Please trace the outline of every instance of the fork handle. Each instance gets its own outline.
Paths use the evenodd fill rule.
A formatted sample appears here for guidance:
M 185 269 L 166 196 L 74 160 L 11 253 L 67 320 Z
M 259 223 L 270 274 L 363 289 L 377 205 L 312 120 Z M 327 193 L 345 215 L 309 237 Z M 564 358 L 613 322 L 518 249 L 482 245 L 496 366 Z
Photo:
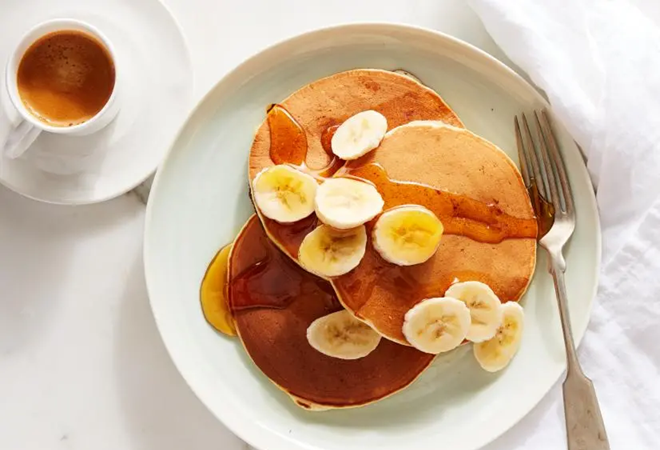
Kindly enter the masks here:
M 564 275 L 565 265 L 563 258 L 551 258 L 550 272 L 553 278 L 558 302 L 567 358 L 567 375 L 563 385 L 563 395 L 568 445 L 568 450 L 610 450 L 609 443 L 595 390 L 592 381 L 584 375 L 578 360 L 571 329 L 567 301 Z

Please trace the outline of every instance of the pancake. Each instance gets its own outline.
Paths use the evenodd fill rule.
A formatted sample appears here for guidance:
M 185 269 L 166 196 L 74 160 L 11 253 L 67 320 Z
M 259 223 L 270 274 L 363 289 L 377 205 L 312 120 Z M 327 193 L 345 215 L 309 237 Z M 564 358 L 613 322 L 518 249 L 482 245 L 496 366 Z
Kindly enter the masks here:
M 271 142 L 271 130 L 268 120 L 264 120 L 256 133 L 250 152 L 248 172 L 250 184 L 260 171 L 276 164 L 271 157 L 271 146 L 290 146 L 297 142 L 302 145 L 303 159 L 305 167 L 320 169 L 327 166 L 335 170 L 342 166 L 333 167 L 333 161 L 323 143 L 327 131 L 340 124 L 350 117 L 362 111 L 371 109 L 380 112 L 387 118 L 389 130 L 412 121 L 421 120 L 435 120 L 463 128 L 462 122 L 437 93 L 410 77 L 389 71 L 373 69 L 357 69 L 339 73 L 323 78 L 301 88 L 279 104 L 293 120 L 292 126 L 299 129 L 301 137 L 294 132 L 278 132 L 280 143 Z M 281 224 L 264 216 L 256 210 L 271 240 L 283 251 L 297 262 L 298 248 L 304 236 L 318 225 L 315 214 L 294 224 Z M 295 163 L 292 159 L 285 163 Z
M 382 339 L 376 350 L 363 358 L 349 361 L 329 357 L 312 348 L 307 342 L 306 329 L 317 318 L 342 309 L 332 288 L 328 282 L 306 272 L 276 248 L 267 236 L 259 220 L 254 215 L 247 223 L 236 239 L 229 260 L 228 301 L 240 339 L 250 357 L 261 371 L 300 406 L 312 410 L 355 407 L 378 401 L 406 387 L 415 380 L 432 361 L 434 356 Z
M 436 122 L 417 122 L 400 127 L 388 133 L 376 150 L 349 164 L 347 173 L 373 182 L 385 200 L 384 210 L 404 204 L 420 204 L 435 212 L 445 225 L 445 234 L 435 255 L 425 263 L 407 267 L 400 267 L 384 261 L 374 249 L 370 238 L 365 256 L 356 269 L 331 281 L 343 305 L 390 340 L 406 344 L 402 328 L 405 313 L 418 302 L 426 298 L 443 296 L 446 289 L 455 281 L 480 281 L 489 285 L 503 302 L 520 299 L 526 290 L 534 272 L 536 260 L 536 222 L 530 199 L 520 174 L 512 160 L 495 145 L 468 131 Z M 437 189 L 422 190 L 424 196 L 417 193 L 418 186 L 409 182 L 423 184 Z M 403 180 L 409 184 L 387 185 L 388 180 Z M 438 198 L 448 196 L 448 209 Z M 370 232 L 372 223 L 367 225 Z
M 508 156 L 493 144 L 462 128 L 462 123 L 436 93 L 405 77 L 384 71 L 358 70 L 334 75 L 311 84 L 291 95 L 282 105 L 304 130 L 307 152 L 306 166 L 319 168 L 330 162 L 322 143 L 323 133 L 330 127 L 363 110 L 376 109 L 387 117 L 390 131 L 379 147 L 364 157 L 347 165 L 336 176 L 355 176 L 374 182 L 385 197 L 376 181 L 382 177 L 400 182 L 386 200 L 385 209 L 404 204 L 421 204 L 436 212 L 445 226 L 445 235 L 435 256 L 423 264 L 405 269 L 382 261 L 369 241 L 365 257 L 355 270 L 331 281 L 344 307 L 391 340 L 408 346 L 401 329 L 405 312 L 422 299 L 442 295 L 451 282 L 476 280 L 489 284 L 502 301 L 519 300 L 526 290 L 535 269 L 537 228 L 531 204 L 518 169 Z M 294 224 L 281 224 L 259 215 L 270 239 L 295 261 L 303 238 L 319 224 L 315 214 Z M 263 169 L 271 165 L 269 124 L 266 120 L 259 129 L 250 152 L 249 173 L 251 181 Z M 425 194 L 410 193 L 410 183 L 420 183 L 430 187 Z M 444 198 L 449 210 L 436 203 Z M 381 83 L 377 90 L 370 82 Z
M 417 120 L 437 120 L 459 127 L 464 127 L 459 118 L 435 92 L 409 77 L 385 70 L 367 69 L 357 69 L 335 74 L 318 80 L 301 88 L 279 104 L 298 122 L 306 134 L 307 148 L 306 166 L 313 168 L 325 167 L 331 162 L 331 158 L 322 145 L 322 137 L 328 128 L 342 123 L 350 117 L 364 110 L 375 110 L 383 114 L 387 119 L 389 129 Z M 271 142 L 268 123 L 265 119 L 256 133 L 251 149 L 249 160 L 249 180 L 253 180 L 260 171 L 275 164 L 270 157 Z

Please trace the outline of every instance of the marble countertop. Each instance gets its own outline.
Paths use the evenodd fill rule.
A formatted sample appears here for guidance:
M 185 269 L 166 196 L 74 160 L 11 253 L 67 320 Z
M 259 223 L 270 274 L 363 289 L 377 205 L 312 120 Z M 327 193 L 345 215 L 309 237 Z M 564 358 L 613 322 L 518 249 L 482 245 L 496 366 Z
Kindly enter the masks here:
M 0 186 L 0 450 L 48 450 L 52 449 L 101 450 L 193 450 L 211 448 L 227 450 L 241 450 L 247 446 L 215 419 L 195 397 L 173 365 L 160 339 L 149 307 L 142 263 L 144 206 L 134 192 L 102 204 L 80 207 L 62 207 L 36 203 Z M 199 99 L 223 74 L 250 55 L 273 42 L 307 30 L 342 22 L 375 21 L 402 22 L 441 30 L 465 40 L 510 63 L 486 33 L 478 19 L 462 0 L 338 0 L 330 1 L 263 0 L 165 0 L 186 36 L 194 69 L 194 98 Z

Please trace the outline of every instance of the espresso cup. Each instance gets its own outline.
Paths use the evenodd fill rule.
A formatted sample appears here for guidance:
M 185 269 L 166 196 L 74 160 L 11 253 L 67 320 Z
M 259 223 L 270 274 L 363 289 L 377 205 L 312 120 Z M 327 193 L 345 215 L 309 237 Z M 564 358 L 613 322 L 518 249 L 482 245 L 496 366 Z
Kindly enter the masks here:
M 0 148 L 8 158 L 15 158 L 23 154 L 32 144 L 41 132 L 72 136 L 84 136 L 97 132 L 109 124 L 119 112 L 118 93 L 118 74 L 115 54 L 112 44 L 98 29 L 82 21 L 71 19 L 55 19 L 37 25 L 24 35 L 6 64 L 5 78 L 9 101 L 17 113 L 10 117 L 9 131 L 0 137 Z M 100 58 L 95 46 L 106 53 L 113 74 L 112 86 L 102 84 L 102 78 L 90 79 L 93 61 L 84 59 Z M 32 75 L 40 84 L 34 88 L 34 97 L 19 78 L 19 72 L 32 70 Z M 63 80 L 51 80 L 64 86 L 67 91 L 62 96 L 60 91 L 53 93 L 48 92 L 48 73 Z M 47 107 L 40 110 L 35 105 L 38 99 L 44 105 L 50 104 L 51 110 L 59 114 L 56 120 L 48 116 Z M 42 39 L 47 48 L 35 56 L 31 54 L 40 49 Z M 92 114 L 90 109 L 105 100 L 102 106 Z M 95 97 L 94 88 L 98 84 L 99 94 Z M 84 95 L 81 87 L 77 93 L 78 86 L 84 86 Z M 77 99 L 76 95 L 90 97 Z M 80 118 L 71 117 L 79 112 Z M 53 58 L 62 60 L 53 63 Z M 22 64 L 30 66 L 27 70 Z M 61 68 L 55 64 L 62 64 Z

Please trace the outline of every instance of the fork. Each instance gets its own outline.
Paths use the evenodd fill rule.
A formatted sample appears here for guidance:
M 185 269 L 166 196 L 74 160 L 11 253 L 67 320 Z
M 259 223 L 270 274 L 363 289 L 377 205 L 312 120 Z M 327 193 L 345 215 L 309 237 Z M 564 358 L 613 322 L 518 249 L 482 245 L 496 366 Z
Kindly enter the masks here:
M 550 219 L 551 223 L 548 227 L 540 223 L 538 244 L 546 250 L 550 258 L 549 271 L 553 278 L 556 296 L 558 301 L 562 329 L 567 358 L 567 373 L 563 385 L 563 394 L 568 450 L 609 450 L 610 448 L 604 424 L 593 383 L 583 372 L 578 360 L 570 324 L 564 275 L 566 264 L 563 254 L 563 248 L 573 234 L 576 223 L 575 208 L 570 185 L 566 172 L 564 163 L 545 110 L 534 112 L 537 135 L 537 146 L 534 142 L 526 116 L 522 114 L 522 133 L 518 116 L 514 120 L 516 138 L 521 169 L 524 181 L 530 193 L 537 218 Z

